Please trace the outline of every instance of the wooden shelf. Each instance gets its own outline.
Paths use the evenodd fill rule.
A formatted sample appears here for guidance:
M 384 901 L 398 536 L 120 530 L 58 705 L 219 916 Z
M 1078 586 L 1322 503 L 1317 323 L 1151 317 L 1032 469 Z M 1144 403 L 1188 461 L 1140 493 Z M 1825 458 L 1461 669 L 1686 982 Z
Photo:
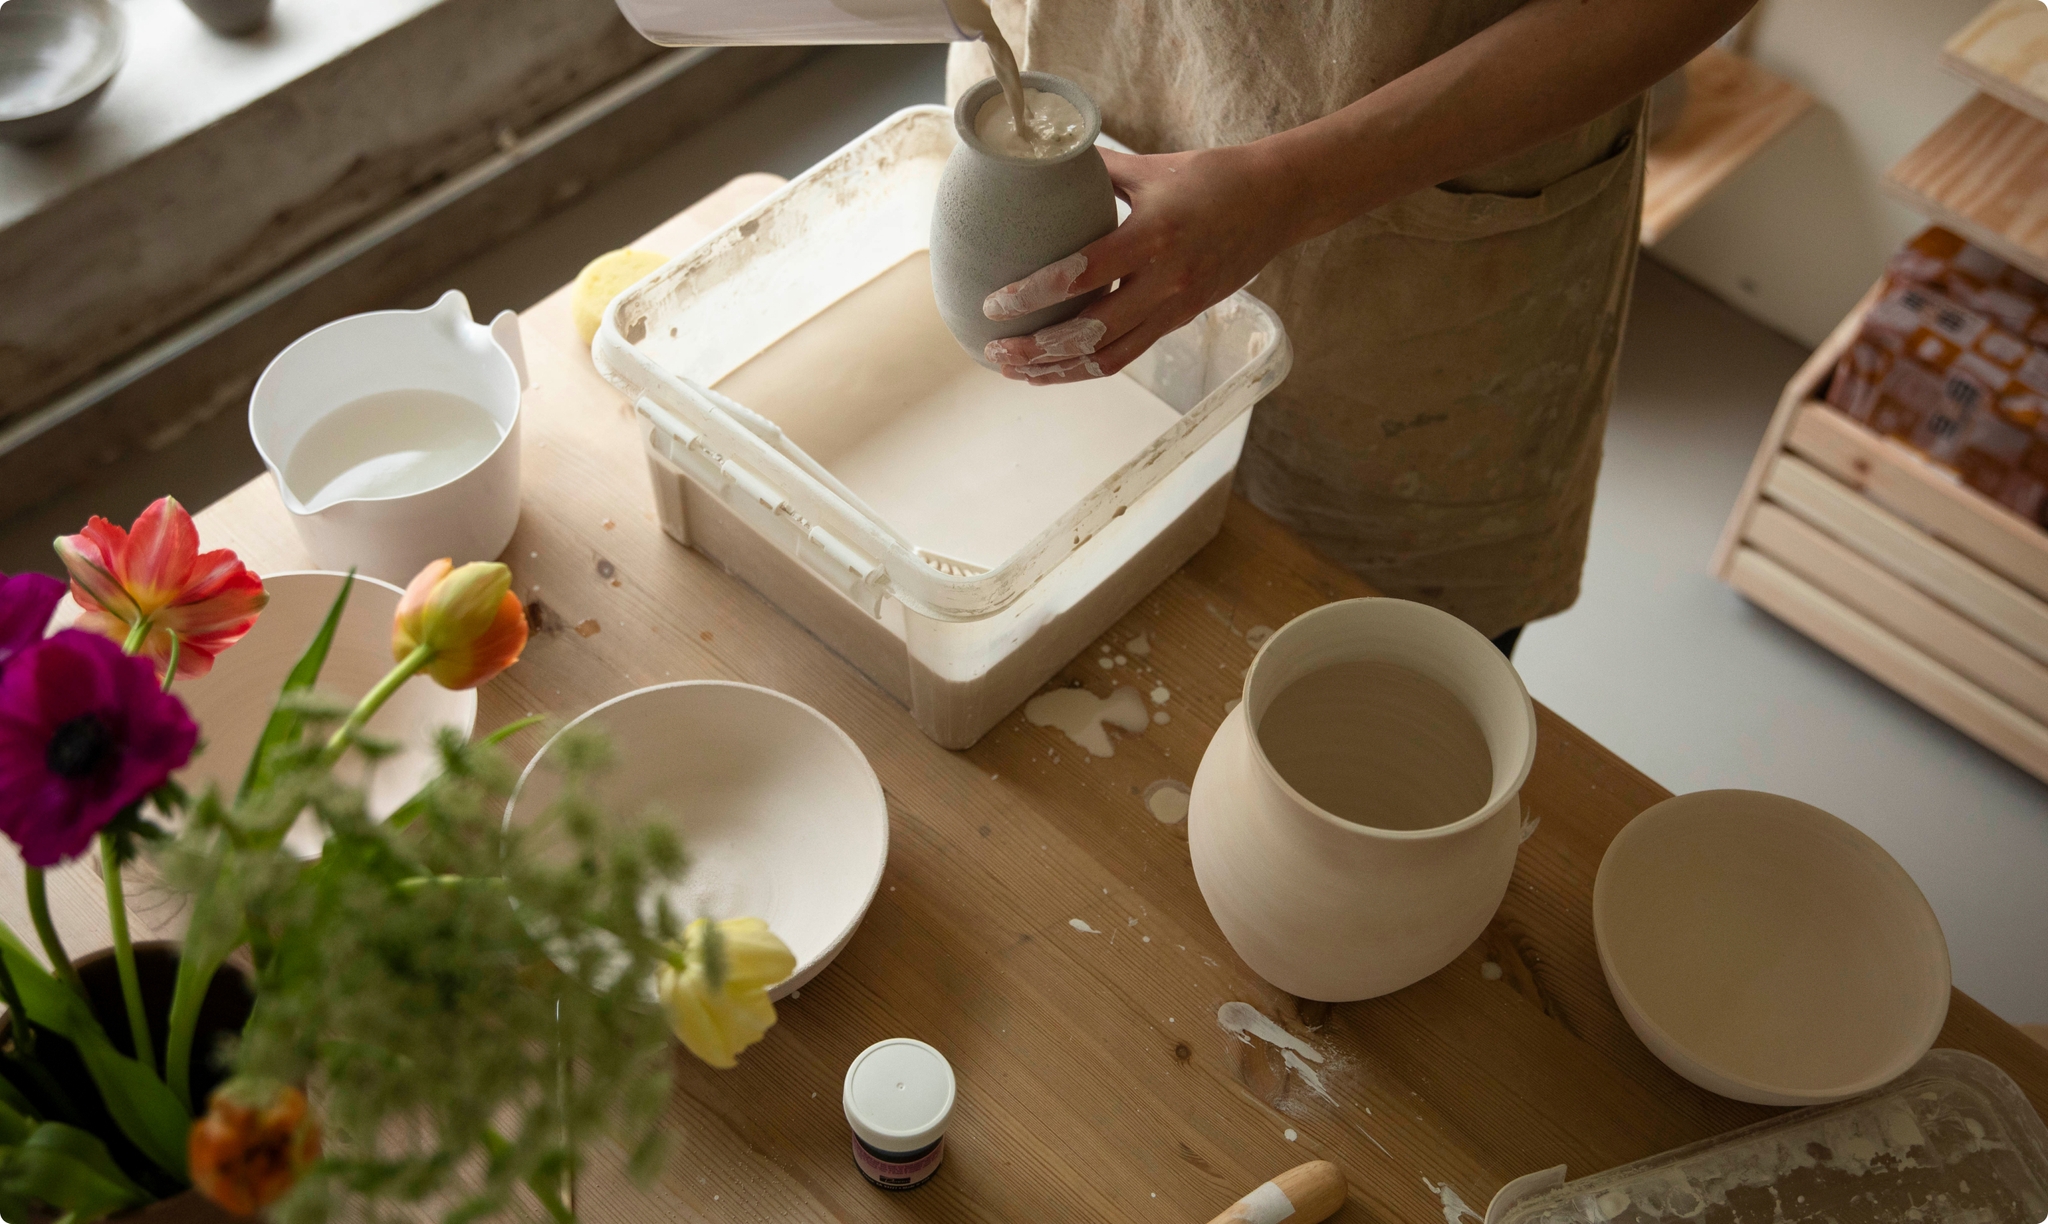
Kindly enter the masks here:
M 2048 8 L 2038 0 L 1996 0 L 1947 43 L 1942 55 L 1942 64 L 1994 97 L 2039 119 L 2048 122 Z
M 1886 179 L 1887 189 L 1911 207 L 2037 277 L 2048 279 L 2048 125 L 1990 96 L 1980 93 L 1892 168 Z
M 1687 66 L 1688 99 L 1678 125 L 1647 150 L 1641 241 L 1651 246 L 1666 235 L 1710 193 L 1789 126 L 1813 104 L 1810 94 L 1744 58 L 1711 46 Z

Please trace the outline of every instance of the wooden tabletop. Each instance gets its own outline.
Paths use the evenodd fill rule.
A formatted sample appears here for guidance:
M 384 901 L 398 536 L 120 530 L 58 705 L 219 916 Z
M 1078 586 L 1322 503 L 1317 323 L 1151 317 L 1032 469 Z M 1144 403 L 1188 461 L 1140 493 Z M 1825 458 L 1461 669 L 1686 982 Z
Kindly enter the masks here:
M 1015 714 L 964 753 L 940 750 L 887 695 L 754 592 L 659 531 L 631 416 L 572 333 L 564 290 L 522 316 L 533 385 L 525 404 L 525 516 L 506 558 L 543 625 L 520 664 L 482 690 L 481 728 L 539 710 L 564 718 L 633 688 L 680 678 L 727 678 L 774 687 L 815 706 L 846 730 L 869 757 L 889 796 L 892 851 L 880 895 L 839 960 L 780 1009 L 780 1024 L 730 1072 L 712 1072 L 681 1053 L 666 1122 L 675 1152 L 655 1186 L 636 1189 L 604 1161 L 583 1182 L 579 1205 L 586 1220 L 1158 1222 L 1200 1224 L 1280 1169 L 1317 1157 L 1337 1162 L 1351 1181 L 1342 1221 L 1458 1222 L 1448 1194 L 1480 1211 L 1506 1179 L 1564 1162 L 1577 1177 L 1728 1129 L 1772 1112 L 1711 1096 L 1663 1068 L 1629 1031 L 1603 984 L 1590 927 L 1590 887 L 1607 842 L 1630 818 L 1668 793 L 1556 716 L 1539 708 L 1541 749 L 1523 796 L 1536 819 L 1504 903 L 1484 937 L 1441 973 L 1384 999 L 1334 1006 L 1300 1002 L 1261 982 L 1236 958 L 1210 918 L 1190 871 L 1184 824 L 1162 824 L 1140 798 L 1155 779 L 1189 781 L 1254 652 L 1246 634 L 1367 589 L 1246 504 L 1234 502 L 1220 537 L 1130 613 L 1104 641 L 1148 635 L 1151 655 L 1105 671 L 1093 645 L 1053 683 L 1166 685 L 1171 723 L 1123 739 L 1101 760 Z M 838 1097 L 846 1065 L 866 1044 L 891 1035 L 926 1039 L 952 1060 L 960 1083 L 946 1166 L 930 1185 L 906 1195 L 873 1190 L 855 1170 Z M 308 565 L 267 476 L 199 515 L 205 544 L 237 548 L 260 572 Z M 1985 1054 L 2048 1105 L 2048 1053 L 1958 992 L 1940 1043 Z M 1228 1036 L 1215 1019 L 1227 1001 L 1249 1003 L 1325 1053 L 1323 1099 L 1287 1071 L 1277 1049 Z M 777 179 L 749 175 L 708 197 L 639 244 L 673 254 L 773 189 Z M 105 941 L 91 869 L 76 864 L 53 879 L 52 892 L 75 948 Z M 0 879 L 0 916 L 19 922 L 18 888 Z M 512 742 L 522 759 L 541 742 L 534 730 Z

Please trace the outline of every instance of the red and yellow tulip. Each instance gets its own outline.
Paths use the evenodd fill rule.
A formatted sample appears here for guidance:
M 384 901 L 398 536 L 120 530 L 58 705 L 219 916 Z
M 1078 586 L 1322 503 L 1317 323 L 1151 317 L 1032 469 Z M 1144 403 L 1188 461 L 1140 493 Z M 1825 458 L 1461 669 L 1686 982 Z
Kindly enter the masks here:
M 321 1130 L 309 1113 L 306 1097 L 295 1087 L 264 1081 L 236 1079 L 228 1082 L 211 1094 L 208 1114 L 194 1122 L 188 1134 L 188 1168 L 194 1187 L 219 1206 L 236 1215 L 251 1216 L 282 1198 L 321 1153 Z
M 190 515 L 172 497 L 159 498 L 126 530 L 95 515 L 79 534 L 57 538 L 54 546 L 71 579 L 71 594 L 86 611 L 75 626 L 129 644 L 131 652 L 151 657 L 161 673 L 172 657 L 174 635 L 179 676 L 205 676 L 217 655 L 246 634 L 269 599 L 259 579 L 228 549 L 200 553 L 198 533 Z
M 528 631 L 523 605 L 510 590 L 511 572 L 501 563 L 472 562 L 457 568 L 446 558 L 430 563 L 408 584 L 393 622 L 393 658 L 403 663 L 423 647 L 431 655 L 422 670 L 443 687 L 456 690 L 476 687 L 517 661 L 526 643 Z

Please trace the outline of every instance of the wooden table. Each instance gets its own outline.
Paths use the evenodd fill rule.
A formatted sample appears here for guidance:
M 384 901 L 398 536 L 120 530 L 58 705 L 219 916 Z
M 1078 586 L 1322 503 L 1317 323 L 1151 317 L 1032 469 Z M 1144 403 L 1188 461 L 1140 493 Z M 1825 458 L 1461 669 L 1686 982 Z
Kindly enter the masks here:
M 1539 824 L 1523 848 L 1508 896 L 1484 937 L 1438 975 L 1389 997 L 1340 1007 L 1301 1002 L 1259 981 L 1235 957 L 1208 914 L 1189 868 L 1184 824 L 1161 824 L 1139 797 L 1154 779 L 1189 780 L 1253 653 L 1246 633 L 1367 589 L 1244 503 L 1234 503 L 1220 537 L 1132 612 L 1105 641 L 1149 635 L 1151 656 L 1106 672 L 1091 647 L 1055 683 L 1166 685 L 1172 719 L 1097 759 L 1015 715 L 964 753 L 936 748 L 893 701 L 762 598 L 658 530 L 627 406 L 592 370 L 560 291 L 523 315 L 533 386 L 526 402 L 526 514 L 507 558 L 541 625 L 521 663 L 482 692 L 483 728 L 538 709 L 565 717 L 634 687 L 680 678 L 726 678 L 773 686 L 817 707 L 853 735 L 883 780 L 892 814 L 891 856 L 881 892 L 857 936 L 833 966 L 782 1007 L 780 1025 L 731 1072 L 712 1072 L 681 1054 L 666 1123 L 677 1149 L 656 1186 L 636 1190 L 610 1165 L 583 1180 L 586 1220 L 1160 1222 L 1199 1224 L 1281 1168 L 1322 1156 L 1347 1170 L 1352 1197 L 1337 1219 L 1459 1223 L 1450 1195 L 1480 1210 L 1508 1178 L 1564 1162 L 1579 1176 L 1749 1122 L 1770 1113 L 1695 1089 L 1659 1064 L 1625 1026 L 1602 981 L 1590 928 L 1589 890 L 1608 839 L 1666 792 L 1550 712 L 1539 711 L 1541 748 L 1524 796 Z M 944 1171 L 921 1191 L 894 1195 L 872 1190 L 853 1168 L 838 1094 L 848 1061 L 871 1041 L 898 1034 L 930 1040 L 954 1062 L 961 1088 Z M 233 546 L 261 571 L 307 564 L 266 477 L 199 516 L 208 546 Z M 1940 1042 L 1991 1057 L 2048 1106 L 2048 1054 L 1959 992 Z M 1325 1052 L 1326 1101 L 1308 1091 L 1267 1044 L 1244 1045 L 1217 1027 L 1220 1004 L 1248 1002 Z M 731 183 L 643 240 L 654 249 L 675 252 L 771 190 L 777 180 L 755 175 Z M 96 879 L 74 865 L 51 888 L 75 948 L 105 941 Z M 19 888 L 0 880 L 0 900 L 18 908 Z M 540 740 L 530 731 L 512 745 L 524 757 Z

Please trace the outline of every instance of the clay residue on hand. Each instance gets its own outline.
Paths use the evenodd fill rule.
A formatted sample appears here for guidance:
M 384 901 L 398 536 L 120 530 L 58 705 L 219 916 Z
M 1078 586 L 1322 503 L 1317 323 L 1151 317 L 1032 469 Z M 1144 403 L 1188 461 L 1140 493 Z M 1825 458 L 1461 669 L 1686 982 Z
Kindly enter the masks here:
M 1063 301 L 1072 296 L 1073 286 L 1087 269 L 1088 261 L 1084 254 L 1076 253 L 1044 267 L 1021 280 L 994 292 L 985 299 L 983 310 L 986 317 L 993 321 L 1006 321 L 1019 318 Z
M 1033 698 L 1025 706 L 1025 716 L 1032 725 L 1056 727 L 1075 743 L 1097 757 L 1111 757 L 1115 752 L 1106 728 L 1111 725 L 1133 734 L 1142 733 L 1149 725 L 1149 717 L 1142 697 L 1134 687 L 1121 686 L 1106 698 L 1099 698 L 1084 688 L 1056 689 Z

